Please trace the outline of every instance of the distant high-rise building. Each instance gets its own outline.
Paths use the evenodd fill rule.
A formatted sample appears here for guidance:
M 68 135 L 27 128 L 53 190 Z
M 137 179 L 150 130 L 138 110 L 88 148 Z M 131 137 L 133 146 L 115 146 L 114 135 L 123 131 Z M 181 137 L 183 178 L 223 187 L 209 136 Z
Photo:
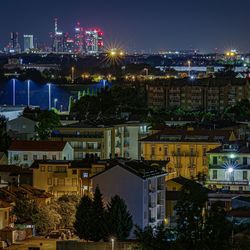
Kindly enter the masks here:
M 30 52 L 30 50 L 34 49 L 34 39 L 33 35 L 24 35 L 24 52 Z
M 58 30 L 58 26 L 57 17 L 55 20 L 55 28 L 53 36 L 53 40 L 52 49 L 53 52 L 59 53 L 64 51 L 64 37 L 63 32 L 59 31 Z
M 99 29 L 89 29 L 85 31 L 85 37 L 86 53 L 89 54 L 97 54 L 101 52 L 102 52 L 104 44 L 103 43 L 103 32 Z
M 18 32 L 11 32 L 11 40 L 9 46 L 9 51 L 7 52 L 14 53 L 18 53 L 22 52 L 20 50 L 20 45 L 18 41 Z
M 78 22 L 76 27 L 75 28 L 75 53 L 79 54 L 83 54 L 85 51 L 84 33 L 84 29 L 81 26 L 79 22 Z

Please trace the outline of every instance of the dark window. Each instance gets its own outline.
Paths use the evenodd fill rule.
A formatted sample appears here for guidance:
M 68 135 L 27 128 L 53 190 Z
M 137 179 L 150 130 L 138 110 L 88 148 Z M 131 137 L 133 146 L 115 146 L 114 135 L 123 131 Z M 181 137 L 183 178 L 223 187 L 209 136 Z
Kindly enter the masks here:
M 217 156 L 213 157 L 213 164 L 216 165 L 217 165 L 218 161 L 217 157 L 215 157 Z
M 243 171 L 243 180 L 248 180 L 248 172 L 247 171 Z
M 77 170 L 72 170 L 72 174 L 75 175 L 77 174 Z
M 217 170 L 213 170 L 213 179 L 217 179 Z
M 247 165 L 247 157 L 243 157 L 243 165 Z

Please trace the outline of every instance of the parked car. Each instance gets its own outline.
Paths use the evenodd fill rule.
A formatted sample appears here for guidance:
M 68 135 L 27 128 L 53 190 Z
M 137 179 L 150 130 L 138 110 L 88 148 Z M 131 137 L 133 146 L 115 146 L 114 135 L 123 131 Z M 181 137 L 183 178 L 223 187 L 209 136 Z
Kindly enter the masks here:
M 52 231 L 45 236 L 46 239 L 51 239 L 49 238 L 54 239 L 59 239 L 61 236 L 61 232 L 59 231 Z

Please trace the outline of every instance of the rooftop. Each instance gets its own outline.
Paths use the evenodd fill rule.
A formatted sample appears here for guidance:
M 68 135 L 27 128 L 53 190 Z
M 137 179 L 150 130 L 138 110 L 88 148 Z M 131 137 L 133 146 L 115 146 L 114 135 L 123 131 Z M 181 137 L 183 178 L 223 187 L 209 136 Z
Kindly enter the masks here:
M 167 129 L 147 137 L 141 140 L 143 142 L 168 142 L 166 141 L 173 142 L 214 142 L 229 141 L 231 136 L 233 132 L 228 130 L 213 130 L 197 129 L 193 130 L 171 129 Z
M 98 175 L 100 175 L 105 172 L 110 170 L 110 169 L 114 167 L 119 166 L 134 174 L 143 179 L 151 178 L 151 177 L 163 175 L 167 175 L 168 174 L 159 167 L 153 166 L 143 161 L 131 160 L 116 159 L 116 160 L 111 161 L 109 167 L 105 170 L 104 171 L 99 173 L 92 177 L 93 178 Z
M 22 141 L 14 140 L 16 141 L 12 141 L 9 151 L 45 151 L 49 152 L 50 151 L 62 151 L 64 148 L 67 142 L 59 141 Z

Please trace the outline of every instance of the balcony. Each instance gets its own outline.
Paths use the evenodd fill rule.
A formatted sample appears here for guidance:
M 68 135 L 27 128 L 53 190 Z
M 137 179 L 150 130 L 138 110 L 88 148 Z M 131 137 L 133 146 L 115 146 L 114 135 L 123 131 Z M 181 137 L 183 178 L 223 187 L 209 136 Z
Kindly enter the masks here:
M 67 178 L 68 174 L 67 176 L 67 172 L 64 172 L 56 171 L 53 173 L 53 177 L 56 178 Z
M 248 186 L 249 185 L 249 181 L 247 180 L 241 180 L 237 181 L 237 180 L 232 181 L 226 180 L 207 180 L 206 183 L 209 184 L 225 185 L 244 185 Z

